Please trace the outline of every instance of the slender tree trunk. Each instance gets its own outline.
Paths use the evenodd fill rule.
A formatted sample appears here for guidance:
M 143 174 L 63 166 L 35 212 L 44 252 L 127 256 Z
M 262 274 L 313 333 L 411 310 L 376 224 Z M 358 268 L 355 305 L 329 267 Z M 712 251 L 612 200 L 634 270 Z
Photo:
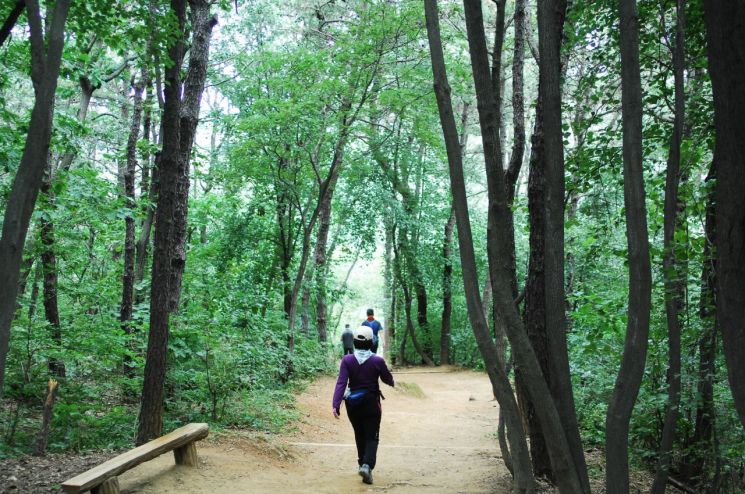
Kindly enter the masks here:
M 664 494 L 671 464 L 671 452 L 675 436 L 679 412 L 681 381 L 681 333 L 683 306 L 685 295 L 685 276 L 680 271 L 680 254 L 682 250 L 675 238 L 681 219 L 678 215 L 678 211 L 681 207 L 678 191 L 681 178 L 681 148 L 685 118 L 684 73 L 685 68 L 684 53 L 684 0 L 677 0 L 676 13 L 676 32 L 673 56 L 675 107 L 674 123 L 667 165 L 664 210 L 664 246 L 663 273 L 665 289 L 665 305 L 667 321 L 669 354 L 667 378 L 668 386 L 668 400 L 658 458 L 657 470 L 651 490 L 652 494 Z
M 145 151 L 142 158 L 141 195 L 143 199 L 145 216 L 140 227 L 140 233 L 135 245 L 135 285 L 139 284 L 144 278 L 147 256 L 155 210 L 152 205 L 157 201 L 157 171 L 159 164 L 160 151 L 152 159 L 149 151 Z M 152 119 L 152 97 L 153 87 L 150 72 L 145 70 L 143 75 L 145 90 L 145 100 L 143 104 L 144 119 L 143 124 L 143 137 L 159 147 L 161 146 L 162 131 L 156 139 L 155 126 Z M 136 303 L 144 301 L 144 295 L 138 291 L 136 295 Z
M 1 47 L 9 36 L 18 19 L 25 8 L 25 0 L 16 0 L 14 5 L 3 24 L 0 28 L 0 45 Z
M 551 377 L 549 387 L 558 411 L 580 485 L 583 493 L 590 494 L 589 479 L 576 415 L 570 374 L 566 334 L 566 326 L 564 228 L 565 173 L 561 108 L 561 60 L 560 51 L 567 0 L 538 0 L 538 11 L 539 49 L 541 53 L 541 63 L 539 67 L 539 95 L 542 118 L 545 160 L 545 252 L 544 263 L 545 323 L 548 345 L 551 350 L 548 354 Z
M 714 445 L 714 422 L 716 413 L 714 399 L 714 378 L 716 373 L 717 341 L 716 290 L 716 260 L 714 245 L 716 233 L 714 194 L 715 163 L 712 163 L 706 182 L 707 192 L 707 199 L 704 232 L 704 247 L 701 280 L 701 294 L 699 306 L 699 316 L 701 320 L 702 330 L 698 340 L 699 360 L 694 432 L 687 446 L 681 469 L 681 474 L 684 480 L 703 486 L 705 480 L 702 476 L 706 469 L 718 455 Z M 709 492 L 717 492 L 709 488 Z
M 133 82 L 133 109 L 126 149 L 126 168 L 124 172 L 124 192 L 128 213 L 125 220 L 124 261 L 122 280 L 122 300 L 120 310 L 120 320 L 122 328 L 126 335 L 132 334 L 134 329 L 131 323 L 133 313 L 135 273 L 135 224 L 134 213 L 136 209 L 135 175 L 137 164 L 137 151 L 136 146 L 139 136 L 139 132 L 142 116 L 142 95 L 144 86 L 142 79 L 138 82 Z M 134 368 L 129 355 L 125 353 L 123 371 L 129 378 L 134 376 Z
M 301 330 L 306 337 L 309 335 L 310 304 L 310 290 L 307 285 L 313 277 L 311 272 L 308 277 L 303 287 L 303 293 L 301 301 Z
M 395 324 L 393 319 L 394 315 L 394 307 L 393 303 L 395 295 L 395 282 L 392 267 L 393 242 L 391 228 L 391 221 L 386 218 L 384 222 L 385 242 L 384 267 L 384 306 L 386 311 L 385 324 L 385 330 L 383 334 L 384 344 L 384 350 L 387 357 L 393 359 L 395 352 L 391 351 L 394 340 L 391 334 L 391 329 Z
M 326 288 L 326 282 L 329 274 L 327 256 L 327 248 L 329 232 L 331 224 L 332 202 L 335 184 L 331 185 L 321 204 L 321 210 L 319 216 L 319 223 L 316 243 L 313 256 L 316 287 L 316 318 L 319 341 L 323 342 L 327 341 L 328 323 L 327 319 Z
M 413 298 L 408 284 L 403 276 L 403 270 L 401 265 L 402 261 L 400 256 L 401 246 L 399 242 L 399 246 L 394 248 L 395 253 L 394 268 L 396 278 L 403 291 L 404 296 L 405 312 L 407 332 L 411 337 L 415 350 L 425 364 L 429 366 L 434 366 L 435 364 L 433 360 L 418 341 L 412 317 L 412 302 Z
M 55 238 L 54 231 L 54 224 L 50 219 L 42 217 L 40 231 L 42 249 L 41 258 L 43 274 L 43 294 L 42 299 L 46 318 L 51 331 L 51 337 L 59 351 L 62 347 L 61 325 L 57 300 L 57 287 L 58 283 L 56 255 L 54 251 Z M 50 357 L 48 363 L 49 372 L 52 376 L 64 378 L 66 374 L 64 362 L 59 357 Z M 41 191 L 51 199 L 50 190 L 51 186 L 50 182 L 51 178 L 46 178 L 42 184 Z M 52 171 L 48 165 L 47 170 L 47 177 L 51 175 Z
M 54 214 L 57 209 L 57 199 L 52 187 L 54 181 L 58 179 L 58 175 L 68 172 L 77 153 L 75 149 L 69 148 L 63 153 L 58 167 L 55 171 L 51 160 L 47 160 L 47 167 L 41 188 L 42 196 L 46 199 L 48 214 L 43 216 L 40 220 L 40 231 L 42 250 L 40 257 L 42 262 L 44 275 L 43 292 L 43 302 L 46 317 L 52 332 L 52 338 L 60 350 L 62 345 L 61 326 L 58 304 L 58 286 L 57 259 L 55 249 L 55 235 Z M 82 76 L 79 81 L 81 90 L 79 108 L 77 114 L 78 121 L 81 125 L 85 122 L 89 106 L 93 93 L 98 86 L 94 86 L 86 76 Z M 48 367 L 52 376 L 64 378 L 66 373 L 64 362 L 56 356 L 49 360 Z
M 718 258 L 717 285 L 717 317 L 722 339 L 730 386 L 740 420 L 745 425 L 745 360 L 741 356 L 745 343 L 745 228 L 745 150 L 745 122 L 742 117 L 745 113 L 745 57 L 741 48 L 745 45 L 745 4 L 740 1 L 718 0 L 705 0 L 704 4 L 710 74 L 714 101 L 714 121 L 716 132 L 716 145 L 714 155 L 717 168 L 716 193 L 716 253 Z
M 622 102 L 623 132 L 624 195 L 628 246 L 629 288 L 628 316 L 625 345 L 620 368 L 606 415 L 606 490 L 609 494 L 629 492 L 628 463 L 628 440 L 629 424 L 643 376 L 647 353 L 651 298 L 651 272 L 642 161 L 642 103 L 639 58 L 639 37 L 638 14 L 635 0 L 619 0 Z
M 539 103 L 536 109 L 536 118 L 533 131 L 529 169 L 528 196 L 529 223 L 530 227 L 529 242 L 530 247 L 528 273 L 525 288 L 525 306 L 523 319 L 526 331 L 537 357 L 546 382 L 551 386 L 552 378 L 548 360 L 549 346 L 545 316 L 545 289 L 544 266 L 545 238 L 545 156 L 541 107 Z M 530 400 L 522 375 L 521 368 L 515 370 L 517 394 L 530 439 L 530 447 L 534 473 L 553 480 L 553 474 L 545 439 L 533 404 Z
M 444 261 L 443 276 L 443 306 L 441 322 L 440 349 L 440 364 L 445 365 L 450 364 L 450 332 L 452 308 L 452 274 L 453 270 L 451 256 L 451 250 L 453 235 L 453 231 L 455 224 L 455 216 L 452 208 L 447 222 L 445 226 L 445 232 L 443 244 L 443 257 Z
M 439 18 L 436 0 L 425 0 L 425 14 L 433 72 L 434 86 L 448 159 L 454 208 L 457 226 L 460 256 L 469 318 L 492 385 L 492 389 L 499 402 L 508 425 L 508 434 L 511 451 L 503 451 L 503 456 L 512 458 L 514 475 L 513 490 L 518 493 L 534 493 L 535 486 L 529 458 L 526 440 L 515 399 L 504 369 L 504 364 L 490 335 L 480 298 L 478 281 L 462 164 L 462 154 L 452 109 L 449 86 L 440 37 Z
M 29 129 L 20 164 L 15 176 L 6 206 L 0 240 L 0 396 L 3 390 L 5 363 L 9 346 L 10 328 L 15 310 L 20 267 L 26 235 L 48 158 L 54 103 L 64 41 L 64 27 L 69 7 L 69 0 L 57 0 L 54 4 L 53 13 L 46 23 L 48 36 L 45 42 L 38 0 L 26 0 L 26 4 L 30 29 L 32 78 L 35 92 L 35 100 L 29 125 Z
M 581 480 L 575 467 L 571 451 L 559 413 L 540 370 L 539 364 L 525 332 L 516 307 L 510 284 L 512 273 L 510 259 L 510 241 L 511 211 L 508 205 L 505 176 L 497 167 L 500 157 L 497 120 L 495 113 L 495 101 L 488 70 L 488 62 L 480 0 L 464 0 L 466 23 L 473 76 L 476 91 L 485 158 L 489 197 L 488 242 L 488 253 L 494 296 L 495 310 L 503 323 L 512 347 L 516 365 L 523 369 L 527 388 L 534 403 L 546 438 L 553 469 L 560 492 L 583 492 Z
M 303 225 L 302 253 L 299 266 L 289 294 L 289 300 L 285 299 L 285 304 L 289 303 L 288 312 L 288 330 L 287 337 L 289 354 L 284 379 L 288 379 L 293 371 L 291 355 L 294 351 L 294 332 L 297 307 L 297 299 L 305 272 L 310 253 L 310 240 L 312 232 L 321 212 L 322 206 L 328 195 L 332 197 L 344 158 L 344 152 L 353 118 L 349 118 L 345 115 L 342 119 L 340 135 L 336 143 L 333 159 L 326 178 L 319 183 L 319 194 L 317 202 L 312 212 L 307 225 Z

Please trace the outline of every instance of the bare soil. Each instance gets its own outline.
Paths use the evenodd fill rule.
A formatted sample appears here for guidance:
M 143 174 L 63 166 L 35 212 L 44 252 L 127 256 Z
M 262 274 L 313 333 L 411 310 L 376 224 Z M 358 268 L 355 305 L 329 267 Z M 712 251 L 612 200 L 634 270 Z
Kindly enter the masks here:
M 124 493 L 232 494 L 265 492 L 282 493 L 339 493 L 372 492 L 411 493 L 421 492 L 464 493 L 510 492 L 510 477 L 502 462 L 495 435 L 498 412 L 487 376 L 476 372 L 418 368 L 393 372 L 398 386 L 394 389 L 384 387 L 383 415 L 377 465 L 372 486 L 363 484 L 357 473 L 356 457 L 352 429 L 343 410 L 341 420 L 334 419 L 331 413 L 331 398 L 335 380 L 329 376 L 317 380 L 297 399 L 302 418 L 295 432 L 279 436 L 256 434 L 233 434 L 202 442 L 198 447 L 201 463 L 198 469 L 175 466 L 171 455 L 163 455 L 120 476 L 120 484 Z

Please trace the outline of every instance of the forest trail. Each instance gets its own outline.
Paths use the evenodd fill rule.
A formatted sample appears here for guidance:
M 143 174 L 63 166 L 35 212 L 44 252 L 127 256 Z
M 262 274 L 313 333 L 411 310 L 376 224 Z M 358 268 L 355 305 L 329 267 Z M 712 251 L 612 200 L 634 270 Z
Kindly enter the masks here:
M 204 441 L 198 447 L 202 465 L 198 470 L 174 466 L 172 455 L 164 455 L 119 477 L 123 493 L 217 494 L 270 492 L 275 493 L 431 492 L 456 493 L 509 492 L 510 477 L 502 462 L 495 434 L 499 411 L 486 374 L 459 370 L 418 368 L 393 372 L 398 387 L 392 389 L 385 386 L 378 462 L 372 486 L 364 485 L 356 472 L 356 457 L 352 429 L 343 410 L 340 421 L 332 417 L 330 404 L 335 378 L 322 376 L 297 399 L 301 417 L 296 431 L 268 439 L 224 436 L 214 442 Z

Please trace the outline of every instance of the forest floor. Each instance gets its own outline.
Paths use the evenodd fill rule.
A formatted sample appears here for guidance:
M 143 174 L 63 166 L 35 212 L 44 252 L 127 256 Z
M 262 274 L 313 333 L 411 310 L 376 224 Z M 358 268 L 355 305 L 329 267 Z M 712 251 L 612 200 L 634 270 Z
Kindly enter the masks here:
M 295 431 L 280 436 L 258 435 L 224 435 L 213 441 L 198 445 L 202 466 L 198 469 L 175 467 L 171 455 L 165 455 L 120 476 L 122 491 L 128 493 L 159 493 L 202 494 L 276 492 L 288 493 L 415 492 L 471 493 L 494 492 L 509 492 L 509 475 L 501 460 L 495 436 L 498 411 L 487 376 L 482 373 L 444 369 L 413 368 L 394 372 L 396 388 L 384 386 L 383 417 L 380 434 L 380 444 L 373 486 L 364 485 L 357 473 L 356 456 L 352 429 L 343 410 L 341 420 L 334 419 L 331 413 L 331 400 L 335 379 L 331 377 L 319 378 L 297 399 L 301 418 Z
M 200 469 L 175 466 L 172 455 L 166 454 L 119 476 L 122 492 L 128 494 L 177 494 L 305 493 L 309 492 L 328 493 L 378 492 L 403 493 L 509 493 L 511 478 L 502 461 L 495 434 L 499 411 L 487 376 L 483 373 L 440 367 L 394 370 L 395 389 L 384 386 L 383 416 L 374 485 L 363 484 L 357 473 L 353 432 L 343 409 L 341 420 L 334 419 L 331 413 L 331 397 L 336 379 L 329 376 L 319 378 L 298 397 L 297 405 L 301 418 L 292 431 L 283 434 L 237 431 L 215 434 L 199 443 Z M 115 451 L 89 455 L 51 455 L 43 458 L 25 457 L 0 462 L 0 493 L 57 493 L 61 482 L 113 456 Z M 635 470 L 631 476 L 631 492 L 647 492 L 651 483 L 651 474 Z M 598 450 L 587 451 L 587 459 L 597 474 L 604 460 Z M 592 492 L 603 493 L 602 475 L 592 479 Z M 551 493 L 555 491 L 544 484 L 538 492 Z

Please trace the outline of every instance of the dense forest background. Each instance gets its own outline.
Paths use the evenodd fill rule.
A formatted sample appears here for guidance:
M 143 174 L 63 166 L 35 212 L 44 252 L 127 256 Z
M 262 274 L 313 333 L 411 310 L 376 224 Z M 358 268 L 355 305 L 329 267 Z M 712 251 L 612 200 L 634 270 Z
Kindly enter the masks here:
M 745 93 L 742 83 L 742 3 L 711 0 L 493 1 L 296 1 L 118 0 L 81 2 L 4 0 L 0 8 L 0 211 L 4 212 L 0 267 L 0 368 L 0 456 L 128 446 L 190 421 L 208 421 L 215 427 L 279 430 L 295 418 L 293 395 L 303 382 L 336 366 L 340 326 L 362 320 L 367 304 L 384 320 L 386 356 L 390 364 L 457 365 L 487 370 L 503 412 L 499 440 L 519 492 L 532 492 L 532 475 L 548 477 L 564 492 L 588 492 L 583 449 L 606 449 L 608 493 L 628 490 L 628 465 L 657 472 L 656 493 L 669 479 L 697 492 L 736 492 L 745 487 L 745 439 L 727 373 L 738 376 L 728 335 L 743 323 L 732 310 L 745 284 L 735 265 L 743 225 L 734 221 L 734 259 L 717 256 L 719 218 L 732 205 L 714 199 L 741 196 L 736 172 L 715 195 L 721 129 L 742 127 L 716 114 L 711 70 L 731 71 L 721 94 Z

